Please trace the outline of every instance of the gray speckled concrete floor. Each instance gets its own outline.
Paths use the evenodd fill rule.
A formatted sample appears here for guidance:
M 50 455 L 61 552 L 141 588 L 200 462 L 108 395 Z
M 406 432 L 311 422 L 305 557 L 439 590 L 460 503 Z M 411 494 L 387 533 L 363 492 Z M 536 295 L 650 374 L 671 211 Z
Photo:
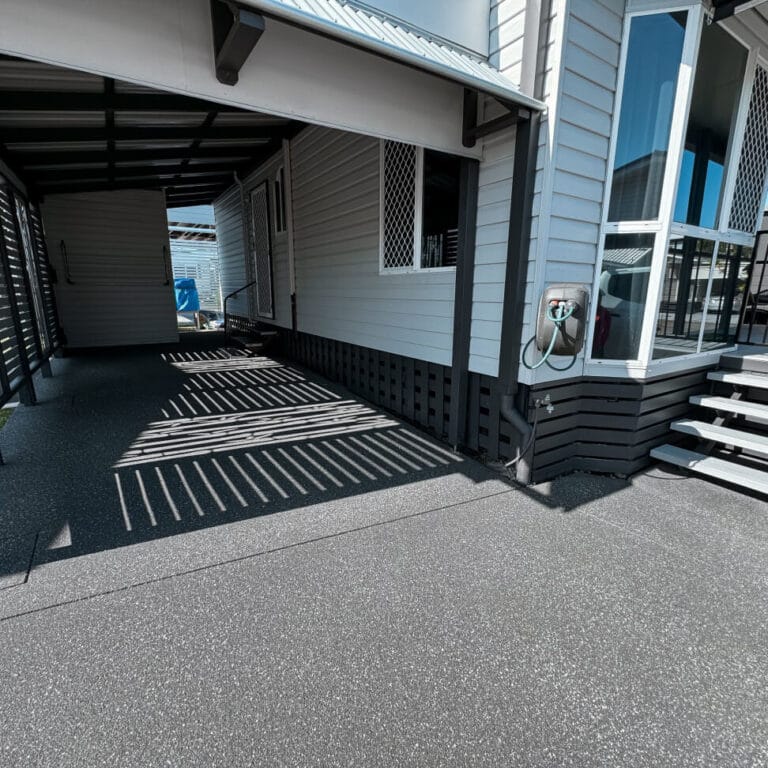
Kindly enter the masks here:
M 430 474 L 318 497 L 274 513 L 223 518 L 215 525 L 104 545 L 105 536 L 93 534 L 92 547 L 36 563 L 27 582 L 0 590 L 0 765 L 42 766 L 768 766 L 768 516 L 765 503 L 701 481 L 654 469 L 629 481 L 577 475 L 523 491 L 509 487 L 472 462 Z M 79 525 L 57 541 L 62 553 L 75 546 Z

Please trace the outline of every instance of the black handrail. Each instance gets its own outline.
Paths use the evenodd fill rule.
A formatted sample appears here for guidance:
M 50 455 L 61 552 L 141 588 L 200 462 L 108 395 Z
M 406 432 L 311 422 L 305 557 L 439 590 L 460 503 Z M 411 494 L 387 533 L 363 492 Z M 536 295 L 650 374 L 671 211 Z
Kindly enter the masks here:
M 71 279 L 71 275 L 66 245 L 64 240 L 62 239 L 59 244 L 63 265 L 64 265 L 66 282 L 71 285 L 75 282 Z
M 259 280 L 253 280 L 227 295 L 224 299 L 223 303 L 224 321 L 224 326 L 225 342 L 227 342 L 229 337 L 229 325 L 227 307 L 228 299 L 236 297 L 241 292 L 256 284 Z
M 768 264 L 768 253 L 763 253 L 760 263 L 758 258 L 761 239 L 768 234 L 768 230 L 760 230 L 756 232 L 752 256 L 743 298 L 739 321 L 736 331 L 736 342 L 741 338 L 742 331 L 746 325 L 747 331 L 746 344 L 768 344 L 768 324 L 764 330 L 762 341 L 755 341 L 753 337 L 753 329 L 758 313 L 758 295 L 764 286 Z M 762 266 L 760 277 L 756 284 L 757 290 L 753 295 L 752 290 L 754 284 L 754 269 L 759 262 Z

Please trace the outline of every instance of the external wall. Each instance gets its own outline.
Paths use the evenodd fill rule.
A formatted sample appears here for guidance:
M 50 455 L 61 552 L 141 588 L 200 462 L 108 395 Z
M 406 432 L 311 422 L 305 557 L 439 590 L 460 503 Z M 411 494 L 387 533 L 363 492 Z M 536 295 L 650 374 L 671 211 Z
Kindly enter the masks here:
M 56 287 L 56 297 L 60 320 L 70 347 L 116 346 L 172 342 L 178 339 L 164 193 L 160 191 L 129 190 L 119 191 L 47 196 L 41 207 L 50 259 L 59 277 Z M 65 266 L 60 244 L 64 241 L 69 265 L 68 272 Z
M 250 282 L 249 281 L 246 265 L 246 246 L 244 238 L 244 224 L 241 193 L 239 187 L 233 186 L 214 203 L 214 209 L 221 284 L 223 298 Z M 236 298 L 228 299 L 226 311 L 248 317 L 249 312 L 248 307 L 247 293 L 243 292 Z
M 370 0 L 366 4 L 396 18 L 401 19 L 410 25 L 474 51 L 483 56 L 488 55 L 488 34 L 489 0 L 420 0 L 416 3 L 411 0 Z
M 493 377 L 498 376 L 498 369 L 509 231 L 510 205 L 514 165 L 515 131 L 511 127 L 485 139 L 479 145 L 482 150 L 478 179 L 478 202 L 469 366 L 469 371 Z M 522 0 L 494 0 L 490 6 L 489 37 L 490 62 L 515 82 L 519 84 L 522 66 L 526 2 Z M 491 119 L 504 111 L 492 99 L 483 101 L 481 120 Z
M 323 128 L 308 128 L 291 143 L 294 233 L 298 331 L 444 365 L 451 364 L 455 270 L 393 274 L 379 274 L 379 140 Z
M 568 0 L 567 4 L 556 2 L 550 35 L 553 51 L 546 81 L 549 116 L 542 127 L 537 173 L 526 305 L 524 340 L 533 335 L 536 306 L 547 284 L 559 282 L 580 283 L 591 292 L 598 247 L 598 238 L 618 70 L 624 7 L 623 0 Z M 554 380 L 583 372 L 583 352 L 577 365 L 561 375 L 546 367 L 538 369 L 534 374 L 523 368 L 520 379 L 527 383 Z M 561 50 L 557 50 L 557 39 L 563 40 Z M 555 364 L 562 365 L 564 361 L 556 358 Z
M 233 186 L 214 203 L 220 271 L 224 297 L 255 279 L 254 266 L 251 262 L 249 194 L 258 186 L 266 182 L 268 186 L 269 211 L 273 272 L 274 319 L 259 318 L 259 322 L 289 328 L 291 324 L 291 306 L 287 232 L 276 232 L 275 217 L 275 179 L 278 168 L 284 164 L 283 152 L 279 152 L 243 181 L 242 194 L 239 186 Z M 228 300 L 227 311 L 244 317 L 250 317 L 249 298 L 254 296 L 254 288 L 239 293 L 237 297 Z M 290 201 L 286 198 L 286 208 L 290 207 Z

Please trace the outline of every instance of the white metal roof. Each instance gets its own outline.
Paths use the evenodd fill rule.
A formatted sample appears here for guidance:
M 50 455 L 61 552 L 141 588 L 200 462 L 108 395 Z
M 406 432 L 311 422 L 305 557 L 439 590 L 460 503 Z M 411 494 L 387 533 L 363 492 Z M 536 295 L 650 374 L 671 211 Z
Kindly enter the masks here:
M 457 82 L 476 90 L 537 111 L 545 108 L 543 103 L 522 93 L 517 85 L 485 61 L 407 26 L 344 0 L 242 0 L 243 3 L 266 14 L 404 63 Z

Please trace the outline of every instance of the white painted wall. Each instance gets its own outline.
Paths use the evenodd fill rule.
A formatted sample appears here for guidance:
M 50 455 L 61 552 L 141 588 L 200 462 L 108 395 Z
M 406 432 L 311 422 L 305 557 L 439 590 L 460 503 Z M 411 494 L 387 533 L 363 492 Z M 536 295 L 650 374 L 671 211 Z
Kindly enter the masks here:
M 0 30 L 0 52 L 91 72 L 171 91 L 357 132 L 386 137 L 471 156 L 478 154 L 461 146 L 462 86 L 270 19 L 267 30 L 241 70 L 239 83 L 234 87 L 222 85 L 215 78 L 211 40 L 209 0 L 103 0 L 96 4 L 91 0 L 3 0 Z
M 524 342 L 534 333 L 535 312 L 541 295 L 548 284 L 559 282 L 578 282 L 591 291 L 597 256 L 598 236 L 616 88 L 624 8 L 624 0 L 556 0 L 546 84 L 548 111 L 540 139 L 525 315 Z M 520 378 L 526 384 L 582 375 L 584 352 L 570 371 L 559 374 L 545 366 L 534 372 L 522 368 Z M 553 364 L 563 365 L 568 359 L 555 357 Z
M 305 332 L 445 365 L 451 364 L 455 270 L 402 274 L 379 274 L 379 143 L 377 139 L 321 128 L 311 128 L 302 132 L 291 144 L 298 330 Z
M 243 210 L 240 187 L 234 186 L 214 202 L 214 208 L 222 294 L 223 298 L 248 283 L 250 279 L 246 264 L 247 249 L 245 245 Z M 247 292 L 242 292 L 236 298 L 228 299 L 226 311 L 248 317 L 249 312 L 247 296 Z
M 488 137 L 481 143 L 482 153 L 479 170 L 478 204 L 469 366 L 470 371 L 496 377 L 498 372 L 509 228 L 510 206 L 514 165 L 515 129 L 508 129 Z M 490 61 L 514 81 L 519 82 L 521 70 L 525 11 L 525 0 L 493 0 L 490 10 Z M 487 99 L 483 105 L 483 120 L 490 119 L 502 113 L 498 105 Z
M 169 244 L 164 193 L 159 191 L 128 190 L 119 191 L 46 196 L 41 208 L 49 255 L 58 275 L 56 298 L 61 322 L 70 347 L 116 346 L 172 342 L 178 340 L 173 282 L 165 285 L 166 277 L 171 278 L 170 251 L 167 251 L 167 273 L 163 258 L 163 247 L 169 250 Z M 68 284 L 60 249 L 62 239 L 66 245 L 72 283 Z
M 526 0 L 492 0 L 490 7 L 489 24 L 489 54 L 491 64 L 501 71 L 515 83 L 520 84 L 520 78 L 523 54 L 524 32 L 526 13 Z
M 414 26 L 476 52 L 484 56 L 488 56 L 489 8 L 489 0 L 417 0 L 368 0 L 365 4 L 386 14 L 402 20 Z

